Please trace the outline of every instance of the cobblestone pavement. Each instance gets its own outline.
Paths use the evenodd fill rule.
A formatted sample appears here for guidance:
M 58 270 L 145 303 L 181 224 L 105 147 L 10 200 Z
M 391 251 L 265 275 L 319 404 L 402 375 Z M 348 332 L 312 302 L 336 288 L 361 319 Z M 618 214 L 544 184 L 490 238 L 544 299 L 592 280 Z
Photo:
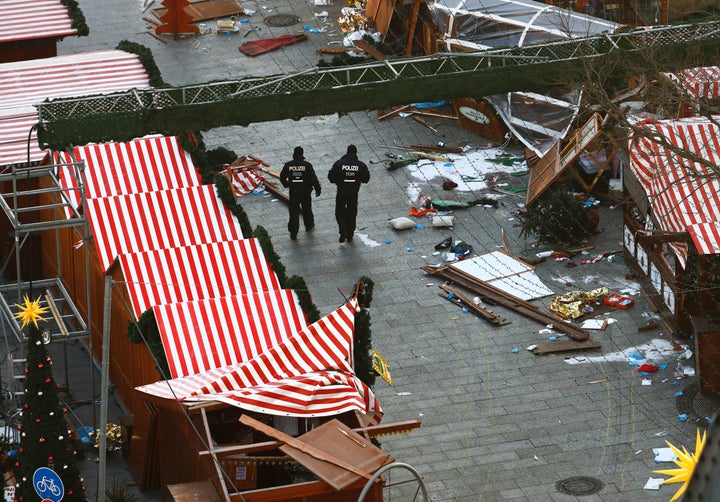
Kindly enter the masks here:
M 570 501 L 578 498 L 558 491 L 557 482 L 584 475 L 600 481 L 601 491 L 581 498 L 588 501 L 669 500 L 678 485 L 665 486 L 656 492 L 642 489 L 655 468 L 671 468 L 673 464 L 655 465 L 652 449 L 665 446 L 664 440 L 694 448 L 695 425 L 679 421 L 675 394 L 691 381 L 673 377 L 683 351 L 660 355 L 651 362 L 668 368 L 643 377 L 622 353 L 647 353 L 649 347 L 669 342 L 668 333 L 638 331 L 652 316 L 624 262 L 604 261 L 582 265 L 579 260 L 622 250 L 622 211 L 605 200 L 599 207 L 603 232 L 593 237 L 590 254 L 576 258 L 574 269 L 552 259 L 537 265 L 536 274 L 557 294 L 606 286 L 612 291 L 632 290 L 637 301 L 630 309 L 614 311 L 608 316 L 617 321 L 590 337 L 603 343 L 600 351 L 537 356 L 525 348 L 548 339 L 544 326 L 499 306 L 494 309 L 512 323 L 496 328 L 438 296 L 440 280 L 426 275 L 419 267 L 440 262 L 433 246 L 449 236 L 471 243 L 476 254 L 501 248 L 504 229 L 514 254 L 532 259 L 539 250 L 521 234 L 516 213 L 524 197 L 493 192 L 499 206 L 479 205 L 457 211 L 453 231 L 424 227 L 398 232 L 390 228 L 386 220 L 407 214 L 414 194 L 422 192 L 437 198 L 453 197 L 439 188 L 443 179 L 424 179 L 411 169 L 386 170 L 381 162 L 392 144 L 435 144 L 488 148 L 488 141 L 460 130 L 451 121 L 430 121 L 437 132 L 405 117 L 378 121 L 376 112 L 371 111 L 218 129 L 204 133 L 207 144 L 261 157 L 278 170 L 297 144 L 303 146 L 323 185 L 322 197 L 313 199 L 317 228 L 292 242 L 286 230 L 287 208 L 267 194 L 245 195 L 241 201 L 253 224 L 266 227 L 289 275 L 302 275 L 323 315 L 341 304 L 356 280 L 365 275 L 376 284 L 371 313 L 374 346 L 389 361 L 394 386 L 378 379 L 375 390 L 385 410 L 385 422 L 420 419 L 423 427 L 409 434 L 382 438 L 383 447 L 399 461 L 413 465 L 421 474 L 433 501 Z M 343 37 L 335 22 L 342 4 L 320 6 L 297 0 L 260 0 L 243 4 L 255 12 L 238 35 L 209 34 L 162 43 L 149 35 L 140 2 L 133 0 L 78 0 L 92 33 L 87 37 L 66 39 L 58 45 L 61 54 L 114 48 L 124 38 L 150 47 L 166 82 L 175 85 L 298 71 L 317 64 L 317 47 L 339 43 Z M 371 182 L 361 189 L 357 235 L 351 244 L 338 244 L 334 214 L 334 188 L 325 180 L 328 169 L 350 143 L 357 145 L 360 158 L 371 165 Z M 301 31 L 307 26 L 326 29 L 320 33 L 307 32 L 310 40 L 250 59 L 236 49 L 243 41 Z M 262 20 L 276 13 L 297 14 L 300 22 L 287 28 L 270 28 Z M 113 460 L 109 477 L 128 478 L 121 457 Z M 389 493 L 389 500 L 410 500 L 406 487 Z M 97 474 L 91 461 L 84 463 L 90 488 Z M 327 10 L 327 25 L 314 15 Z M 157 500 L 158 493 L 145 493 L 143 500 Z M 469 198 L 489 195 L 480 191 L 464 195 Z M 215 22 L 207 22 L 203 30 L 211 33 Z M 589 356 L 581 364 L 571 356 Z M 537 302 L 547 307 L 549 297 Z M 260 29 L 243 36 L 250 27 Z

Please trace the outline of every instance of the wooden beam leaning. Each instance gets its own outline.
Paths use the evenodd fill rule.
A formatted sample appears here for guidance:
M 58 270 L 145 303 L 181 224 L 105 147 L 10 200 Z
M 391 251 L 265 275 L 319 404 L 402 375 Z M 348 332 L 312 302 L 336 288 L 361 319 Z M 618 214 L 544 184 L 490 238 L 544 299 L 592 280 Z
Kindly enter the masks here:
M 518 313 L 545 325 L 552 325 L 554 329 L 576 340 L 583 341 L 589 339 L 589 332 L 554 315 L 544 311 L 535 305 L 525 300 L 519 299 L 485 282 L 474 280 L 448 266 L 437 268 L 425 266 L 421 269 L 430 275 L 443 278 L 475 293 L 482 297 L 487 297 L 502 306 L 513 310 Z
M 447 284 L 444 284 L 439 287 L 449 294 L 447 295 L 439 294 L 448 300 L 466 307 L 472 311 L 477 315 L 483 318 L 496 326 L 500 326 L 510 324 L 510 321 L 477 304 L 457 289 Z

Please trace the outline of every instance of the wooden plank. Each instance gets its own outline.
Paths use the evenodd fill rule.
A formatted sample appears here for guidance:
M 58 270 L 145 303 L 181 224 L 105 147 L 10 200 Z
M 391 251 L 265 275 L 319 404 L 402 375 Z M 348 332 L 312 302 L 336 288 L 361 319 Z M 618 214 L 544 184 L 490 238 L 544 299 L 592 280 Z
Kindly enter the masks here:
M 449 267 L 436 268 L 425 265 L 422 269 L 430 275 L 438 276 L 455 283 L 483 297 L 487 297 L 504 307 L 512 309 L 519 314 L 532 319 L 544 325 L 552 324 L 554 329 L 567 335 L 576 340 L 582 341 L 589 339 L 589 332 L 550 313 L 542 311 L 539 307 L 529 302 L 513 296 L 485 282 L 473 279 Z
M 334 456 L 323 450 L 307 443 L 299 439 L 286 434 L 246 415 L 241 415 L 239 422 L 260 432 L 310 456 L 318 460 L 332 464 L 352 473 L 367 479 L 371 478 L 372 474 L 356 467 L 356 466 L 344 460 Z
M 532 350 L 535 355 L 542 355 L 550 353 L 564 352 L 578 350 L 588 350 L 601 348 L 601 342 L 590 340 L 581 341 L 571 340 L 564 340 L 566 341 L 544 342 L 539 344 Z
M 361 39 L 353 41 L 354 45 L 362 50 L 368 54 L 375 59 L 379 61 L 383 60 L 387 58 L 387 56 L 378 50 L 367 42 Z
M 442 296 L 452 302 L 466 307 L 474 313 L 495 325 L 498 326 L 510 324 L 510 321 L 477 304 L 457 289 L 445 284 L 444 284 L 439 287 L 448 293 L 452 293 L 453 296 L 440 294 Z

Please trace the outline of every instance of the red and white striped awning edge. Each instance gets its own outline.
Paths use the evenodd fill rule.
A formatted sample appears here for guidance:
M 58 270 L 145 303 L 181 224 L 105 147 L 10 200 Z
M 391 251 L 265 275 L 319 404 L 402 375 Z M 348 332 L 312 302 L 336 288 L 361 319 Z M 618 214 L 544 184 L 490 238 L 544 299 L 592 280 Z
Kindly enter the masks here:
M 280 344 L 246 362 L 176 379 L 158 382 L 137 388 L 137 390 L 163 398 L 184 401 L 219 401 L 235 406 L 271 414 L 295 416 L 327 416 L 343 411 L 356 410 L 368 415 L 368 423 L 378 423 L 382 413 L 379 403 L 370 389 L 355 376 L 351 366 L 354 329 L 354 317 L 358 302 L 354 299 L 315 323 L 307 327 Z

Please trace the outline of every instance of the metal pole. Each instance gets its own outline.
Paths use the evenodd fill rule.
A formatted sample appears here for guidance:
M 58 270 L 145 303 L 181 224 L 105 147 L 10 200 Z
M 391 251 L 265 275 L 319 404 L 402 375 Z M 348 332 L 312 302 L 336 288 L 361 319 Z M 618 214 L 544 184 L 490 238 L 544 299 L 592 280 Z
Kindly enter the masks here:
M 107 454 L 106 441 L 107 417 L 108 413 L 109 377 L 110 326 L 111 308 L 112 277 L 108 275 L 105 276 L 104 300 L 103 331 L 101 373 L 101 401 L 99 435 L 99 465 L 97 495 L 97 502 L 105 502 L 106 468 L 106 460 Z

